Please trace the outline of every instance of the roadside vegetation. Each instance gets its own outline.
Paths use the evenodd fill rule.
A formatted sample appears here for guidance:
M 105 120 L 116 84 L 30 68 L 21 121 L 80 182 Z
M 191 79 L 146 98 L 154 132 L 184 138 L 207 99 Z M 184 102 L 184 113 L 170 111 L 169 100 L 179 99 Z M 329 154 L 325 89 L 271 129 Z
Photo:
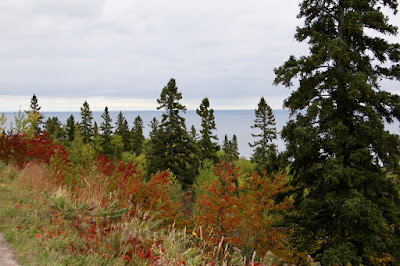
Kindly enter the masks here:
M 275 85 L 298 86 L 284 102 L 284 107 L 290 110 L 292 116 L 280 134 L 286 144 L 286 150 L 278 153 L 275 143 L 277 136 L 273 111 L 262 97 L 255 112 L 253 141 L 249 145 L 254 149 L 250 160 L 239 156 L 237 136 L 226 134 L 221 146 L 215 133 L 217 127 L 209 99 L 205 97 L 196 111 L 201 120 L 201 129 L 188 128 L 183 114 L 186 110 L 175 80 L 171 78 L 157 99 L 158 107 L 163 113 L 161 122 L 155 118 L 149 123 L 150 131 L 148 138 L 143 136 L 143 122 L 140 116 L 135 118 L 132 127 L 121 111 L 114 125 L 106 106 L 99 125 L 94 121 L 88 102 L 83 103 L 80 122 L 71 115 L 63 125 L 56 116 L 45 120 L 35 94 L 31 100 L 30 109 L 16 114 L 13 125 L 7 130 L 5 115 L 0 116 L 0 197 L 1 229 L 20 255 L 21 262 L 41 264 L 67 264 L 196 265 L 318 265 L 313 259 L 325 265 L 400 265 L 400 136 L 385 129 L 385 124 L 400 120 L 400 96 L 385 91 L 378 82 L 382 79 L 400 80 L 400 46 L 378 36 L 397 35 L 398 27 L 389 24 L 389 19 L 381 10 L 397 13 L 398 2 L 394 0 L 322 1 L 303 0 L 300 4 L 300 15 L 304 24 L 298 27 L 295 37 L 298 42 L 308 41 L 310 52 L 298 58 L 292 56 L 281 66 L 275 69 Z

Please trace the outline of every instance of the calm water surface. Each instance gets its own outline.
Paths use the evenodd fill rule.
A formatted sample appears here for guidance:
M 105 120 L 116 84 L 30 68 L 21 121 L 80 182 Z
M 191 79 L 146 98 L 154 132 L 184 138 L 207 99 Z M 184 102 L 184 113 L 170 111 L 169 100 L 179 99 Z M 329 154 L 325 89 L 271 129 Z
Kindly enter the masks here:
M 252 148 L 250 148 L 248 143 L 255 141 L 251 134 L 260 133 L 250 127 L 254 124 L 255 115 L 254 110 L 214 110 L 217 131 L 216 132 L 219 139 L 219 143 L 222 144 L 225 134 L 226 134 L 230 140 L 235 133 L 238 140 L 240 156 L 250 157 L 252 153 Z M 123 114 L 132 128 L 134 119 L 140 114 L 144 124 L 144 133 L 147 138 L 150 130 L 148 125 L 155 116 L 160 122 L 161 120 L 162 111 L 124 111 Z M 194 125 L 198 133 L 202 125 L 199 117 L 194 110 L 185 112 L 187 113 L 182 115 L 186 118 L 186 125 L 188 130 Z M 64 124 L 68 117 L 72 114 L 77 122 L 81 121 L 80 112 L 43 112 L 46 121 L 48 117 L 56 116 Z M 289 111 L 285 110 L 274 110 L 274 113 L 276 121 L 276 127 L 279 133 L 280 132 L 289 119 Z M 387 126 L 388 130 L 399 135 L 399 123 L 394 123 Z M 103 119 L 101 118 L 102 112 L 93 112 L 94 119 L 99 126 Z M 112 124 L 115 125 L 119 112 L 111 110 L 110 115 L 113 121 Z M 5 113 L 8 119 L 7 123 L 8 129 L 14 118 L 14 113 Z M 278 139 L 276 142 L 280 151 L 284 150 L 285 145 L 278 135 Z

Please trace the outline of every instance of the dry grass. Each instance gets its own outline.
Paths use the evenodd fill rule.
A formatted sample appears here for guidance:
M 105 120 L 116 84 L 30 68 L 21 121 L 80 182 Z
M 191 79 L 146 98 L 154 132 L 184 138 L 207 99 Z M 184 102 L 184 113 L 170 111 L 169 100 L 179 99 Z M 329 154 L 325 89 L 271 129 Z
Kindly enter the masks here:
M 59 187 L 52 179 L 52 175 L 50 171 L 46 167 L 43 163 L 34 162 L 30 162 L 20 173 L 18 177 L 19 180 L 23 186 L 32 188 L 38 191 L 53 191 Z
M 97 173 L 90 173 L 87 175 L 82 175 L 81 180 L 84 187 L 75 191 L 75 195 L 80 201 L 85 202 L 92 206 L 101 206 L 108 200 L 112 201 L 113 199 L 112 195 L 107 195 L 109 196 L 107 199 L 106 190 L 104 186 L 107 182 L 107 178 Z

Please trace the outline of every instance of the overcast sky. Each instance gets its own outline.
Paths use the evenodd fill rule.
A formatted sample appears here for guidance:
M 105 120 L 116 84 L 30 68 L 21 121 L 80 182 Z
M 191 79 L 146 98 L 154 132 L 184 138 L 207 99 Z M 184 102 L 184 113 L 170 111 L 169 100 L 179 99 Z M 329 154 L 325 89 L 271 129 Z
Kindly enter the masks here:
M 298 10 L 298 1 L 232 0 L 144 0 L 137 1 L 119 0 L 0 0 L 0 111 L 15 111 L 28 108 L 31 96 L 36 93 L 43 111 L 78 111 L 86 99 L 93 110 L 102 111 L 106 105 L 111 110 L 155 110 L 160 93 L 171 77 L 175 77 L 179 89 L 183 95 L 183 103 L 190 109 L 197 108 L 202 98 L 208 97 L 213 109 L 255 109 L 262 95 L 274 109 L 282 109 L 282 101 L 291 93 L 288 88 L 272 86 L 274 76 L 273 68 L 280 66 L 291 54 L 298 55 L 305 54 L 308 50 L 306 44 L 298 44 L 294 39 L 295 27 L 301 23 L 296 17 Z M 388 90 L 398 92 L 399 83 L 387 83 Z M 400 26 L 400 19 L 398 15 L 390 21 L 396 25 Z

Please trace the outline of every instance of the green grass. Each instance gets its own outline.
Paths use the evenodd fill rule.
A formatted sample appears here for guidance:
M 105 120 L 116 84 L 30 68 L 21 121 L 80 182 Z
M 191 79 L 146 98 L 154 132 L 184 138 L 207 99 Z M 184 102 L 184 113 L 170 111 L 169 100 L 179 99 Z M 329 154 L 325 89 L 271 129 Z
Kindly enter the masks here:
M 69 252 L 69 244 L 74 241 L 74 246 L 78 248 L 86 243 L 80 243 L 75 228 L 70 228 L 57 224 L 51 219 L 52 215 L 50 207 L 50 201 L 53 195 L 46 193 L 36 193 L 26 188 L 19 184 L 17 176 L 18 172 L 0 164 L 0 230 L 3 234 L 14 250 L 18 258 L 18 262 L 23 265 L 124 265 L 124 262 L 117 258 L 106 258 L 97 254 L 78 254 Z M 58 234 L 59 230 L 65 230 L 63 234 Z M 48 236 L 53 233 L 55 236 Z

